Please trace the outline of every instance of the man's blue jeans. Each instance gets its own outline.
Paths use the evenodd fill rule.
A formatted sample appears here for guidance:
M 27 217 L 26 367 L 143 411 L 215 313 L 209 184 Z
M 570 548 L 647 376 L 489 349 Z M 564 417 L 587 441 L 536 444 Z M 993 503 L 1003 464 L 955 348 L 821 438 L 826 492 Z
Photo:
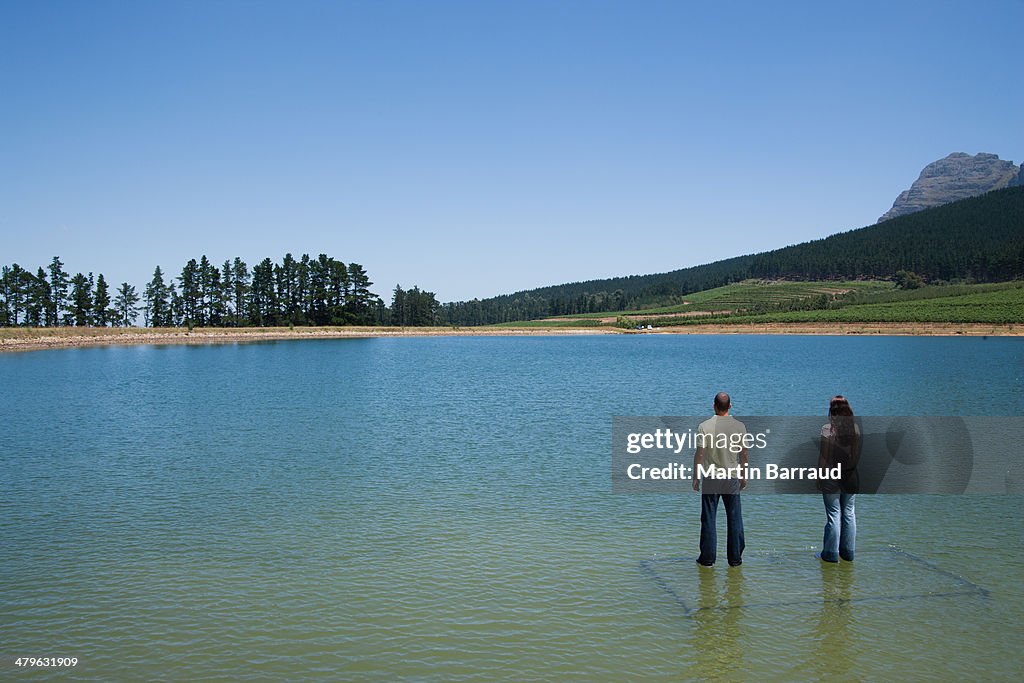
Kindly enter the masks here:
M 830 562 L 838 562 L 839 558 L 848 561 L 853 561 L 855 549 L 856 526 L 855 507 L 855 494 L 839 493 L 822 493 L 826 514 L 826 524 L 824 530 L 823 545 L 821 555 L 822 560 Z
M 727 558 L 731 567 L 742 563 L 742 553 L 745 546 L 740 497 L 740 494 L 701 494 L 701 515 L 700 554 L 697 562 L 708 567 L 715 563 L 717 551 L 717 540 L 716 519 L 719 497 L 723 501 L 727 518 Z

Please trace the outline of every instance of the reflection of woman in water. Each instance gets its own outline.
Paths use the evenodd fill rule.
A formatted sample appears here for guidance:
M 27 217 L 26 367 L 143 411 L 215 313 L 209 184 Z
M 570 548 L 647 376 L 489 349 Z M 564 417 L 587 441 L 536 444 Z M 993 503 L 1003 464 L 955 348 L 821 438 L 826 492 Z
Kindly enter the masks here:
M 821 561 L 836 562 L 841 558 L 847 561 L 853 561 L 854 557 L 856 529 L 855 506 L 855 496 L 859 487 L 859 478 L 856 470 L 859 458 L 860 444 L 860 432 L 855 422 L 852 409 L 847 399 L 839 394 L 831 399 L 829 409 L 829 422 L 822 426 L 818 468 L 833 468 L 837 465 L 842 466 L 842 479 L 838 482 L 826 480 L 818 480 L 824 503 L 826 514 Z

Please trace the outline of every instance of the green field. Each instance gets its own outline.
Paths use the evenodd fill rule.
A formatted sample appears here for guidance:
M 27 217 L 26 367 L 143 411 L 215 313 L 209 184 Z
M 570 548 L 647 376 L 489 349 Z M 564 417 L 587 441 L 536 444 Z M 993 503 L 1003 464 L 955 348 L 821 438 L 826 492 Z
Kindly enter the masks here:
M 829 308 L 747 315 L 716 316 L 700 319 L 656 318 L 645 320 L 644 324 L 664 327 L 668 326 L 705 323 L 767 323 L 790 322 L 814 323 L 847 322 L 933 322 L 1015 324 L 1024 323 L 1024 283 L 1017 282 L 998 285 L 987 285 L 952 287 L 930 287 L 904 292 L 893 292 L 888 295 L 895 300 L 866 303 L 845 302 Z M 956 290 L 947 293 L 943 289 Z
M 793 322 L 798 323 L 824 323 L 899 322 L 1024 324 L 1024 282 L 972 285 L 937 285 L 901 291 L 888 282 L 773 282 L 745 281 L 686 296 L 687 303 L 644 311 L 608 312 L 505 324 L 496 327 L 574 327 L 651 325 L 657 327 L 709 324 L 747 324 Z M 671 315 L 691 311 L 708 313 L 692 317 Z M 619 318 L 618 322 L 600 322 L 611 317 Z
M 499 323 L 496 325 L 486 325 L 481 327 L 490 328 L 599 328 L 609 328 L 614 326 L 609 323 L 603 323 L 596 317 L 593 319 L 581 319 L 579 316 L 574 318 L 569 318 L 563 319 L 557 318 L 546 321 L 521 321 L 517 323 Z
M 893 287 L 891 282 L 865 281 L 808 282 L 748 280 L 683 296 L 683 302 L 673 305 L 641 310 L 600 312 L 565 316 L 559 318 L 599 318 L 622 315 L 630 317 L 634 316 L 649 317 L 653 315 L 692 312 L 748 311 L 777 306 L 819 297 L 844 297 L 856 294 L 891 291 Z

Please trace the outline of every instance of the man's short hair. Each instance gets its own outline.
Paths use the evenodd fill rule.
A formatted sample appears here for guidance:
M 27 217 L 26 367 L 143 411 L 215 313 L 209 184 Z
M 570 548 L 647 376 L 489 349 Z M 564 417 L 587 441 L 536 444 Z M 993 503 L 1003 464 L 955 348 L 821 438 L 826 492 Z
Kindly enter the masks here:
M 725 392 L 719 392 L 714 399 L 714 407 L 716 412 L 723 412 L 727 410 L 731 407 L 731 400 L 729 395 Z

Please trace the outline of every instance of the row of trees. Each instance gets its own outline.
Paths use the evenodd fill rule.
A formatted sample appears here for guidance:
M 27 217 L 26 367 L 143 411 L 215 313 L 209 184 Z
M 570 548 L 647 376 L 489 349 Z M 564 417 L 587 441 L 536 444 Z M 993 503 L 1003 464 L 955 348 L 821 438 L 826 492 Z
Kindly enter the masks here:
M 306 254 L 297 260 L 289 253 L 277 264 L 267 258 L 250 268 L 238 257 L 226 261 L 219 267 L 213 265 L 205 255 L 187 262 L 177 278 L 167 279 L 158 265 L 142 296 L 144 324 L 157 327 L 172 326 L 238 326 L 360 325 L 379 324 L 386 315 L 382 300 L 369 290 L 372 284 L 363 266 L 356 263 L 344 263 L 322 253 L 315 259 Z
M 103 274 L 94 277 L 92 273 L 69 275 L 59 257 L 54 257 L 47 268 L 39 267 L 34 273 L 16 264 L 3 267 L 0 276 L 0 326 L 132 326 L 142 313 L 143 325 L 156 327 L 189 326 L 367 325 L 389 323 L 391 316 L 380 298 L 369 290 L 372 285 L 364 268 L 355 262 L 347 264 L 323 254 L 314 259 L 304 254 L 298 261 L 289 253 L 277 264 L 267 258 L 251 268 L 238 257 L 217 268 L 206 256 L 188 261 L 176 277 L 167 277 L 158 265 L 140 296 L 133 284 L 122 283 L 112 295 Z
M 388 311 L 388 319 L 391 325 L 402 326 L 425 326 L 438 325 L 441 321 L 441 306 L 433 292 L 421 290 L 416 286 L 409 290 L 403 290 L 399 284 L 394 290 L 391 307 Z
M 133 285 L 122 283 L 113 296 L 102 273 L 95 277 L 93 273 L 69 275 L 59 257 L 54 257 L 47 268 L 39 267 L 34 273 L 16 264 L 0 268 L 0 326 L 128 326 L 134 324 L 138 314 L 137 305 L 139 298 Z

